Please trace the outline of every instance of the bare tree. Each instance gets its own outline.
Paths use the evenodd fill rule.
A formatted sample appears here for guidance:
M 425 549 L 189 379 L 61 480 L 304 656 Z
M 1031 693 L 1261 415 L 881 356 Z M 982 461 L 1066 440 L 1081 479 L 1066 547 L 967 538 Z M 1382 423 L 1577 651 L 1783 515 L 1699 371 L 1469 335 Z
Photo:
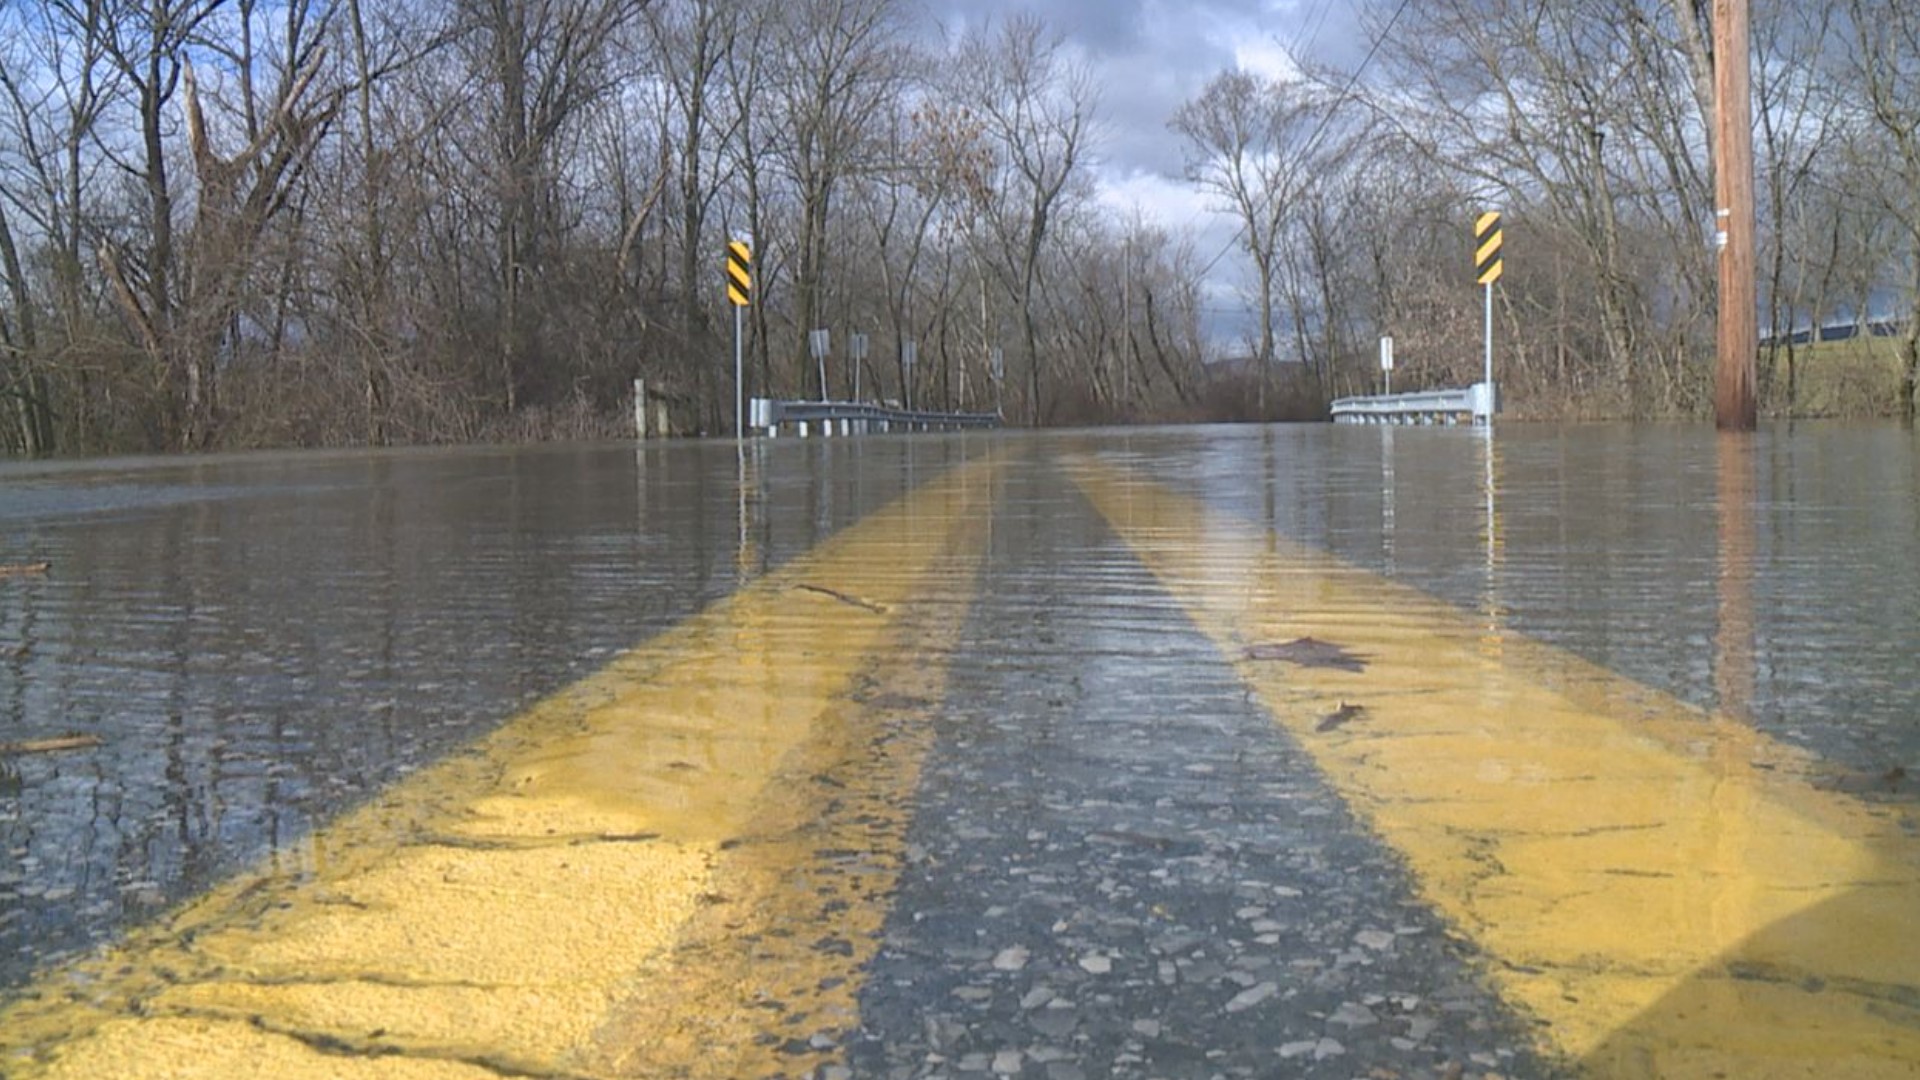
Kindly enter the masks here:
M 905 74 L 896 0 L 800 0 L 780 5 L 773 27 L 777 57 L 772 88 L 787 131 L 774 145 L 798 206 L 793 282 L 796 326 L 801 332 L 817 326 L 828 307 L 827 280 L 833 262 L 830 229 L 836 197 L 849 177 L 877 168 L 882 151 L 882 137 L 892 101 L 901 91 Z M 795 366 L 805 369 L 804 335 L 795 335 Z
M 1562 268 L 1585 275 L 1581 286 L 1567 294 L 1596 299 L 1603 354 L 1592 362 L 1610 374 L 1619 404 L 1635 413 L 1685 401 L 1703 377 L 1701 365 L 1684 363 L 1695 353 L 1705 255 L 1697 241 L 1706 200 L 1705 172 L 1694 159 L 1699 143 L 1698 72 L 1688 57 L 1689 23 L 1678 24 L 1667 0 L 1599 0 L 1575 5 L 1531 0 L 1418 0 L 1381 50 L 1394 91 L 1380 96 L 1381 114 L 1441 167 L 1469 181 L 1482 203 L 1503 203 L 1518 220 L 1573 241 L 1581 259 Z M 1672 295 L 1689 302 L 1678 306 L 1654 301 Z M 1673 271 L 1665 282 L 1651 276 L 1662 268 Z
M 1018 305 L 1026 365 L 1028 416 L 1036 424 L 1046 420 L 1045 360 L 1039 348 L 1036 308 L 1047 241 L 1065 202 L 1084 186 L 1099 90 L 1088 69 L 1068 52 L 1062 39 L 1042 21 L 1032 16 L 1018 16 L 994 28 L 983 29 L 962 43 L 949 94 L 978 118 L 996 160 L 981 217 L 993 239 L 993 260 Z
M 666 113 L 672 130 L 673 175 L 678 214 L 678 330 L 681 347 L 689 357 L 698 357 L 694 372 L 698 393 L 709 402 L 709 422 L 718 423 L 720 399 L 710 388 L 731 376 L 730 366 L 722 380 L 713 379 L 717 355 L 708 312 L 720 244 L 709 242 L 708 221 L 725 179 L 718 158 L 719 149 L 733 138 L 741 114 L 726 110 L 722 80 L 742 25 L 749 15 L 740 0 L 681 0 L 672 4 L 656 4 L 646 16 L 649 46 L 658 64 L 667 99 Z M 636 236 L 638 221 L 631 222 L 626 237 Z
M 563 164 L 556 156 L 566 135 L 585 110 L 616 85 L 622 71 L 614 40 L 641 11 L 646 0 L 457 0 L 463 23 L 472 36 L 474 61 L 495 94 L 488 117 L 494 204 L 495 285 L 498 291 L 497 340 L 500 401 L 507 414 L 516 411 L 523 389 L 536 376 L 539 359 L 536 350 L 545 297 L 539 295 L 543 273 L 557 254 L 563 218 L 557 187 Z
M 1798 392 L 1796 326 L 1803 300 L 1792 288 L 1795 258 L 1810 187 L 1816 182 L 1822 157 L 1834 150 L 1836 102 L 1815 64 L 1802 62 L 1801 57 L 1822 55 L 1833 38 L 1835 9 L 1830 5 L 1806 6 L 1789 2 L 1764 3 L 1754 19 L 1756 116 L 1760 127 L 1763 187 L 1769 335 L 1764 342 L 1769 361 L 1761 369 L 1761 387 L 1769 389 L 1778 359 L 1785 358 L 1784 408 L 1794 410 Z
M 1903 341 L 1899 409 L 1910 423 L 1916 416 L 1916 389 L 1920 384 L 1920 11 L 1899 0 L 1850 0 L 1849 16 L 1855 33 L 1848 80 L 1863 88 L 1867 116 L 1879 135 L 1885 169 L 1883 185 L 1879 192 L 1881 206 L 1905 233 L 1908 279 L 1901 283 L 1909 305 Z
M 90 21 L 97 13 L 104 55 L 132 94 L 139 143 L 135 154 L 116 158 L 116 164 L 138 179 L 145 193 L 145 235 L 137 249 L 104 242 L 99 253 L 102 266 L 149 359 L 164 372 L 168 384 L 176 389 L 176 415 L 162 420 L 162 430 L 178 430 L 189 444 L 196 436 L 189 417 L 204 411 L 198 365 L 191 363 L 191 352 L 173 339 L 177 312 L 175 218 L 176 188 L 171 175 L 167 142 L 171 133 L 169 109 L 186 67 L 188 46 L 226 4 L 226 0 L 110 0 L 105 9 L 68 9 Z

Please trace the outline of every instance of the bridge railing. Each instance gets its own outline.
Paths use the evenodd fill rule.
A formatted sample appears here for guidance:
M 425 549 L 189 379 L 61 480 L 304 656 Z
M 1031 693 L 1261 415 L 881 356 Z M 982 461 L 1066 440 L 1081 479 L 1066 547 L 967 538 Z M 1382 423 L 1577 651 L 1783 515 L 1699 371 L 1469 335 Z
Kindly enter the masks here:
M 1493 412 L 1493 395 L 1488 384 L 1478 383 L 1464 389 L 1426 391 L 1400 394 L 1348 397 L 1335 400 L 1331 408 L 1333 420 L 1337 423 L 1449 425 L 1489 421 Z
M 751 400 L 749 427 L 757 433 L 776 438 L 784 429 L 803 438 L 813 434 L 826 436 L 897 432 L 922 432 L 998 428 L 1003 421 L 998 413 L 975 413 L 914 410 L 862 402 L 792 401 L 757 398 Z

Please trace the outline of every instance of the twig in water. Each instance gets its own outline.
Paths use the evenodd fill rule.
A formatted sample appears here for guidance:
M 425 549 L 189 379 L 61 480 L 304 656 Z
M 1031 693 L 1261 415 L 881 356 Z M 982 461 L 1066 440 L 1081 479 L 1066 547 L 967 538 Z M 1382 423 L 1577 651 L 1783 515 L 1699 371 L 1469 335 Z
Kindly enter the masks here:
M 97 735 L 68 735 L 55 737 L 17 741 L 0 742 L 0 755 L 18 755 L 54 752 L 97 747 L 103 744 L 103 740 Z
M 883 606 L 847 594 L 830 588 L 803 583 L 795 587 L 801 590 L 811 592 L 829 597 L 850 605 L 862 608 L 871 612 L 883 615 L 887 613 Z

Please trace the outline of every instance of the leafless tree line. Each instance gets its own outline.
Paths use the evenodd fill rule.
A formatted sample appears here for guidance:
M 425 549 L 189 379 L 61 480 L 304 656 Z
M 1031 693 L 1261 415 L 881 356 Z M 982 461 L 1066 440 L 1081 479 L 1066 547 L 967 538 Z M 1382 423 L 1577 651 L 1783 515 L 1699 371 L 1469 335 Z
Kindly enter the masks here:
M 1018 422 L 1204 415 L 1225 400 L 1247 415 L 1272 415 L 1275 371 L 1319 397 L 1372 386 L 1376 336 L 1394 334 L 1410 382 L 1465 383 L 1477 370 L 1478 296 L 1469 274 L 1469 221 L 1486 206 L 1506 212 L 1509 272 L 1498 294 L 1503 388 L 1523 410 L 1663 416 L 1704 410 L 1711 370 L 1714 210 L 1706 124 L 1713 108 L 1708 0 L 1375 0 L 1366 30 L 1379 45 L 1363 80 L 1306 66 L 1291 80 L 1224 71 L 1170 119 L 1191 150 L 1189 178 L 1240 220 L 1239 255 L 1250 265 L 1248 366 L 1208 365 L 1202 282 L 1211 263 L 1184 238 L 1137 216 L 1117 221 L 1093 199 L 1099 86 L 1052 29 L 1025 17 L 931 43 L 895 0 L 0 0 L 0 447 L 32 453 L 285 444 L 357 444 L 612 434 L 623 430 L 634 378 L 647 379 L 683 431 L 723 432 L 731 421 L 733 320 L 720 285 L 724 240 L 754 237 L 758 303 L 746 313 L 749 394 L 817 394 L 805 331 L 866 332 L 874 344 L 861 372 L 836 357 L 829 392 L 1005 413 Z M 1904 379 L 1887 407 L 1912 414 L 1920 344 L 1920 10 L 1902 0 L 1754 0 L 1765 400 L 1778 411 L 1799 407 L 1807 327 L 1884 317 L 1899 327 Z M 1246 403 L 1218 371 L 1254 373 Z
M 723 432 L 732 423 L 732 315 L 721 284 L 726 240 L 754 237 L 757 304 L 746 313 L 749 394 L 813 396 L 807 329 L 869 333 L 874 346 L 859 378 L 864 396 L 1005 413 L 1023 423 L 1190 413 L 1205 386 L 1197 258 L 1183 239 L 1142 220 L 1115 222 L 1092 203 L 1097 86 L 1054 31 L 1025 17 L 932 43 L 888 0 L 0 0 L 0 446 L 27 453 L 591 436 L 625 431 L 634 378 L 645 378 L 682 431 Z M 836 358 L 831 390 L 848 394 L 856 374 Z
M 1471 276 L 1471 221 L 1482 209 L 1501 208 L 1507 228 L 1507 273 L 1497 294 L 1502 385 L 1508 401 L 1536 414 L 1698 415 L 1710 406 L 1715 311 L 1713 170 L 1708 133 L 1713 107 L 1710 0 L 1377 0 L 1366 22 L 1379 47 L 1364 82 L 1307 67 L 1286 80 L 1225 71 L 1173 118 L 1190 151 L 1189 176 L 1241 220 L 1240 246 L 1256 271 L 1249 298 L 1259 320 L 1248 346 L 1263 370 L 1297 360 L 1333 389 L 1364 389 L 1377 379 L 1375 336 L 1393 334 L 1416 382 L 1461 385 L 1478 378 L 1479 296 Z M 1899 327 L 1900 383 L 1869 406 L 1913 416 L 1920 350 L 1920 7 L 1904 0 L 1753 0 L 1756 144 L 1760 196 L 1762 393 L 1773 411 L 1799 410 L 1808 330 L 1839 322 Z

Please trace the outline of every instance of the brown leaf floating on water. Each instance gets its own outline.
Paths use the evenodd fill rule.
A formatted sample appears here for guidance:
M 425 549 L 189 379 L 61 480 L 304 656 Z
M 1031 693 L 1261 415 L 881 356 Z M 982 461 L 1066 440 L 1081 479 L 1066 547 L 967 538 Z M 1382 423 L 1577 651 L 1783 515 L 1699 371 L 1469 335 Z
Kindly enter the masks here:
M 1363 705 L 1351 704 L 1342 701 L 1336 710 L 1323 716 L 1314 729 L 1318 732 L 1323 733 L 1332 731 L 1349 722 L 1366 718 L 1366 710 Z
M 1841 772 L 1816 779 L 1816 787 L 1853 795 L 1887 795 L 1900 793 L 1911 777 L 1905 766 L 1896 765 L 1886 770 L 1865 770 Z
M 1325 668 L 1361 673 L 1367 665 L 1367 659 L 1338 644 L 1313 638 L 1309 636 L 1282 643 L 1260 643 L 1247 648 L 1245 654 L 1248 659 L 1285 661 L 1307 668 Z

